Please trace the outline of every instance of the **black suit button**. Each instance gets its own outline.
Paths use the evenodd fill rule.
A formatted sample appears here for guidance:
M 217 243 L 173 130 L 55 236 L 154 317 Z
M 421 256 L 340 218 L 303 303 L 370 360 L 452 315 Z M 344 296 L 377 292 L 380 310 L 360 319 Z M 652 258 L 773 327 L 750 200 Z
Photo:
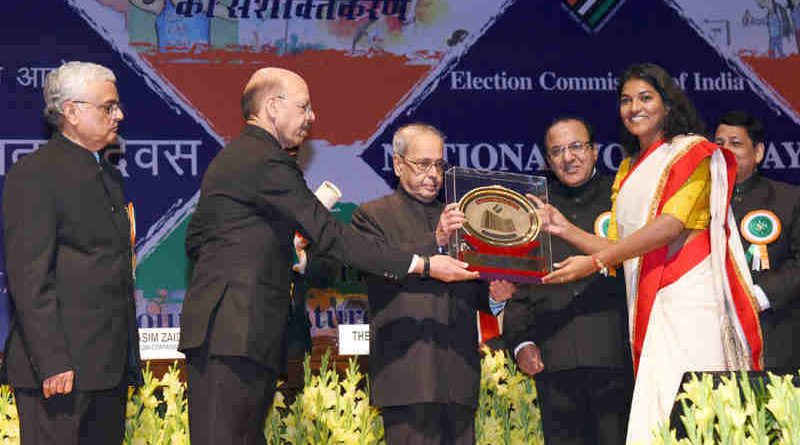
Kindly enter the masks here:
M 111 213 L 116 213 L 116 207 L 117 206 L 113 205 L 111 207 Z
M 394 273 L 390 271 L 386 271 L 385 273 L 384 271 L 384 276 L 386 279 L 396 281 L 398 278 L 397 274 Z

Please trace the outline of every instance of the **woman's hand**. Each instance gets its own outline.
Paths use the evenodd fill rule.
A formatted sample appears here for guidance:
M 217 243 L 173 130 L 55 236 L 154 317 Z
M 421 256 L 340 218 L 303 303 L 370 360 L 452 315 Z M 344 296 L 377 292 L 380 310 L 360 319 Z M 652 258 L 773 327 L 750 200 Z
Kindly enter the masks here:
M 550 204 L 546 204 L 537 197 L 531 194 L 527 194 L 526 197 L 533 202 L 537 214 L 541 220 L 542 230 L 560 237 L 568 230 L 571 224 L 556 207 Z
M 558 263 L 554 263 L 556 270 L 542 278 L 542 282 L 546 284 L 558 284 L 570 282 L 589 276 L 597 270 L 594 261 L 591 256 L 585 255 L 580 256 L 572 256 Z

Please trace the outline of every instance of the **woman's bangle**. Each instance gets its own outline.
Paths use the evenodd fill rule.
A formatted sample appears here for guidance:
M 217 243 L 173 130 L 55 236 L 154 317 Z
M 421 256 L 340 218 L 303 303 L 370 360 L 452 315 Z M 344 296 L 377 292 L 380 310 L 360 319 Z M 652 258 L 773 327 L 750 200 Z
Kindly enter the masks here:
M 596 253 L 592 255 L 591 256 L 595 270 L 595 271 L 600 273 L 604 275 L 608 275 L 608 267 L 600 260 L 599 255 L 600 254 Z
M 423 262 L 423 270 L 421 276 L 424 280 L 430 277 L 430 257 L 428 256 L 422 256 Z

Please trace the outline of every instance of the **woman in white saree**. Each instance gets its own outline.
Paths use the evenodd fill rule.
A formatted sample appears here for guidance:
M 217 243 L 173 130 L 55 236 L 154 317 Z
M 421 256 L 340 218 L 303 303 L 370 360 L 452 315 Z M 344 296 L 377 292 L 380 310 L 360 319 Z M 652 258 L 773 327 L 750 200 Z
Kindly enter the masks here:
M 545 229 L 573 244 L 588 255 L 570 257 L 556 264 L 556 271 L 543 278 L 546 283 L 568 282 L 622 263 L 625 271 L 628 299 L 630 334 L 636 380 L 627 435 L 628 444 L 650 443 L 654 429 L 667 420 L 684 371 L 760 369 L 762 342 L 751 280 L 729 204 L 736 173 L 736 165 L 732 154 L 701 137 L 703 126 L 692 104 L 672 78 L 658 65 L 640 64 L 629 67 L 620 79 L 619 96 L 620 115 L 623 125 L 622 140 L 627 156 L 621 164 L 611 191 L 613 204 L 608 239 L 581 230 L 570 223 L 552 206 L 536 202 Z

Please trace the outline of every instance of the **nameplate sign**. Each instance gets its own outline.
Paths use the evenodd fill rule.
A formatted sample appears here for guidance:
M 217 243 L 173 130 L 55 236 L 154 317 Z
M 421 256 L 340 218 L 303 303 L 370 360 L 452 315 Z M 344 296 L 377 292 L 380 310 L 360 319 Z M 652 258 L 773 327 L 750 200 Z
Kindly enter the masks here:
M 140 328 L 139 331 L 141 360 L 166 359 L 181 359 L 185 358 L 184 354 L 178 351 L 178 345 L 180 338 L 180 328 Z
M 369 324 L 352 324 L 348 325 L 342 324 L 338 324 L 339 346 L 339 355 L 369 355 L 369 345 L 370 337 Z

